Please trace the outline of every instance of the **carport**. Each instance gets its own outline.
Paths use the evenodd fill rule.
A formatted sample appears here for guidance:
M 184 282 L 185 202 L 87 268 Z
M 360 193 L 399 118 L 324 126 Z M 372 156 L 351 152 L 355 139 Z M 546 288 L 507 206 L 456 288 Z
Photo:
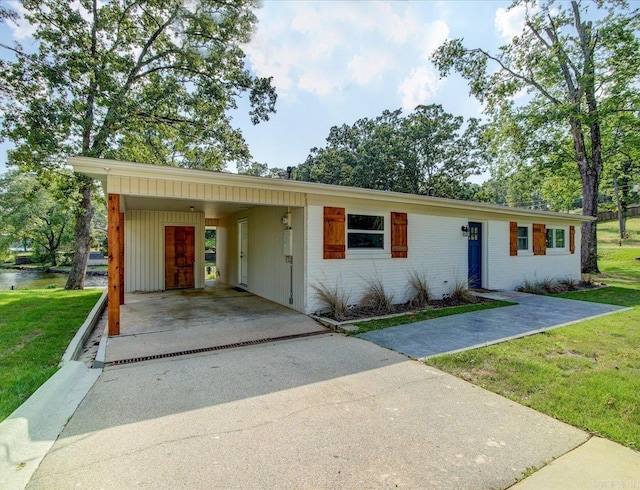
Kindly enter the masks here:
M 218 172 L 196 171 L 186 172 L 180 168 L 156 166 L 149 172 L 150 165 L 80 157 L 68 159 L 75 170 L 101 182 L 107 198 L 108 216 L 108 331 L 110 336 L 139 334 L 137 325 L 127 317 L 129 309 L 122 307 L 134 298 L 131 293 L 205 289 L 204 233 L 206 228 L 216 227 L 217 269 L 219 282 L 237 287 L 289 308 L 304 312 L 306 290 L 304 278 L 304 217 L 305 194 L 293 190 L 283 180 L 258 178 Z M 193 296 L 181 306 L 185 310 L 195 310 L 202 307 Z M 219 295 L 210 295 L 210 301 L 220 300 Z M 189 315 L 198 315 L 198 311 L 189 311 Z M 264 307 L 257 303 L 251 307 Z
M 105 365 L 116 365 L 204 352 L 242 346 L 329 333 L 327 329 L 305 315 L 237 288 L 207 280 L 205 289 L 182 289 L 151 293 L 128 293 L 121 308 L 121 319 L 127 330 L 120 335 L 110 337 L 107 341 L 106 353 L 104 361 Z

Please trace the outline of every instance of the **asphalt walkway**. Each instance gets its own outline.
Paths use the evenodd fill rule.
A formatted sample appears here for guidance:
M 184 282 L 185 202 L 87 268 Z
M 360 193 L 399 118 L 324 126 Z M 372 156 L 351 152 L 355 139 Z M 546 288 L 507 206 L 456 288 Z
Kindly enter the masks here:
M 624 310 L 624 307 L 514 292 L 501 292 L 480 294 L 488 298 L 517 302 L 515 305 L 467 313 L 413 323 L 368 332 L 358 335 L 362 338 L 414 358 L 422 358 L 480 347 L 519 337 L 525 336 L 592 318 Z

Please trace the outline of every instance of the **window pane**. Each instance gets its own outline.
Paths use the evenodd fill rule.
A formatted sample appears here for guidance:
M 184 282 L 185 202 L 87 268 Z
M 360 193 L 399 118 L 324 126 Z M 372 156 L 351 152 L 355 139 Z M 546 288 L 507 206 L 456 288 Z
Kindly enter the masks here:
M 528 250 L 528 227 L 518 227 L 518 250 Z
M 554 247 L 553 236 L 553 230 L 551 229 L 547 229 L 546 232 L 546 247 L 548 248 L 552 248 Z
M 564 229 L 559 229 L 555 230 L 555 247 L 558 248 L 564 248 L 565 244 L 564 231 Z
M 349 214 L 348 217 L 348 229 L 360 230 L 383 231 L 384 229 L 384 217 L 382 216 L 359 215 Z
M 384 249 L 384 235 L 379 233 L 348 233 L 348 248 L 367 248 Z

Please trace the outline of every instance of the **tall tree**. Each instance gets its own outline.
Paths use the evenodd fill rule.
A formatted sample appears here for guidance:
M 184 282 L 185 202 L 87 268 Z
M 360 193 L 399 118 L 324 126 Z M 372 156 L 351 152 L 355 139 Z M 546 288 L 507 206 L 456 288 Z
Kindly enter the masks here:
M 488 113 L 497 118 L 511 118 L 529 127 L 535 141 L 544 142 L 550 150 L 563 142 L 549 138 L 562 126 L 572 142 L 572 160 L 577 164 L 582 184 L 583 216 L 597 216 L 598 191 L 604 164 L 602 149 L 602 124 L 608 118 L 622 111 L 638 111 L 638 77 L 640 65 L 640 44 L 638 38 L 639 12 L 630 10 L 624 1 L 595 2 L 573 1 L 569 4 L 554 1 L 542 2 L 516 0 L 510 8 L 526 9 L 523 32 L 493 54 L 481 48 L 466 48 L 460 39 L 446 41 L 433 55 L 433 60 L 443 76 L 455 70 L 469 81 L 471 93 L 486 104 Z M 582 225 L 581 260 L 583 272 L 597 272 L 596 222 L 586 221 Z M 515 104 L 514 97 L 525 90 L 527 94 L 523 103 Z
M 74 199 L 73 190 L 70 193 L 71 175 L 49 174 L 46 179 L 38 178 L 35 174 L 13 170 L 3 174 L 0 183 L 0 250 L 3 251 L 16 242 L 27 243 L 42 260 L 42 262 L 53 266 L 57 265 L 58 252 L 72 243 L 72 236 L 74 213 Z
M 235 108 L 239 97 L 247 93 L 251 106 L 250 116 L 253 123 L 267 120 L 274 109 L 276 94 L 268 79 L 253 77 L 245 68 L 241 43 L 248 41 L 256 20 L 252 10 L 258 6 L 256 0 L 83 0 L 64 2 L 53 0 L 22 0 L 26 20 L 35 27 L 35 49 L 29 51 L 17 43 L 12 46 L 0 45 L 6 56 L 0 63 L 0 90 L 2 115 L 0 136 L 15 142 L 16 148 L 9 153 L 9 162 L 25 169 L 60 168 L 68 155 L 126 158 L 131 160 L 221 170 L 227 162 L 248 163 L 250 155 L 240 131 L 232 126 L 227 110 Z M 80 196 L 75 229 L 75 257 L 66 287 L 70 289 L 82 289 L 91 239 L 92 197 L 95 185 L 90 179 L 76 174 L 76 186 Z
M 466 179 L 471 175 L 479 173 L 485 162 L 481 150 L 480 127 L 477 121 L 472 119 L 468 121 L 448 113 L 439 105 L 417 106 L 415 111 L 403 117 L 401 111 L 385 111 L 374 119 L 364 118 L 357 121 L 351 126 L 331 127 L 325 148 L 313 148 L 306 161 L 295 169 L 295 179 L 302 180 L 419 194 L 432 194 L 443 197 L 468 198 L 473 194 L 472 189 L 466 185 Z

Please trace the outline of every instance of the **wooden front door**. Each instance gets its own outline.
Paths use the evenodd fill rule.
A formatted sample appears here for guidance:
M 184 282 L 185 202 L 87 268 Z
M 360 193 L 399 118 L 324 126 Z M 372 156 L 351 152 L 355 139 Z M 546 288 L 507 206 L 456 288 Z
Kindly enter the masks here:
M 165 289 L 190 288 L 194 288 L 195 241 L 195 228 L 187 226 L 165 226 Z

